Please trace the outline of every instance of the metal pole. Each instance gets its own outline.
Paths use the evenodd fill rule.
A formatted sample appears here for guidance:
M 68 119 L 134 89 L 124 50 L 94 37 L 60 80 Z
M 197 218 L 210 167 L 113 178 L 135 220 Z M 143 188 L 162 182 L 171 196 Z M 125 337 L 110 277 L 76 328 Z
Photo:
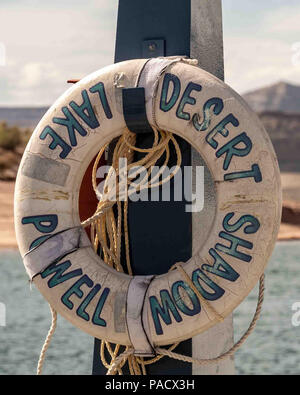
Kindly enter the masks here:
M 223 79 L 223 51 L 221 0 L 172 0 L 172 4 L 167 0 L 120 0 L 119 4 L 115 60 L 117 62 L 129 59 L 163 56 L 184 55 L 198 59 L 201 67 Z M 198 229 L 204 227 L 207 234 L 209 222 L 213 217 L 215 207 L 213 182 L 206 167 L 205 174 L 205 184 L 206 194 L 205 209 L 200 214 L 185 213 L 186 202 L 138 202 L 129 204 L 129 226 L 132 267 L 135 274 L 159 274 L 167 272 L 175 262 L 188 260 L 195 249 L 205 242 L 205 234 Z M 232 340 L 232 320 L 228 318 L 226 322 L 209 331 L 205 334 L 184 342 L 176 349 L 177 352 L 201 358 L 209 357 L 229 346 Z M 230 361 L 208 369 L 200 369 L 179 361 L 164 358 L 147 369 L 149 374 L 172 374 L 179 375 L 221 373 L 233 373 L 233 365 Z M 183 160 L 182 166 L 191 165 L 191 157 L 193 166 L 205 164 L 196 152 L 191 153 L 191 148 L 185 141 L 179 139 Z M 95 339 L 93 374 L 106 374 L 106 369 L 102 366 L 99 354 L 100 340 Z M 151 142 L 151 137 L 143 134 L 136 139 L 140 147 L 147 147 Z
M 222 25 L 222 5 L 221 0 L 191 0 L 191 57 L 198 59 L 200 67 L 221 79 L 224 80 L 223 32 Z M 222 323 L 217 325 L 204 333 L 193 338 L 192 354 L 194 358 L 205 359 L 216 357 L 230 348 L 233 344 L 233 321 L 231 315 Z M 193 213 L 192 225 L 193 227 L 193 255 L 205 242 L 205 235 L 208 234 L 213 221 L 216 204 L 215 197 L 214 184 L 207 167 L 205 167 L 205 203 L 204 210 L 200 213 Z M 193 374 L 200 375 L 217 375 L 234 374 L 234 359 L 230 358 L 218 364 L 203 366 L 193 365 Z M 206 166 L 199 154 L 194 150 L 192 150 L 192 165 L 194 169 L 198 166 Z
M 190 24 L 191 18 L 190 1 L 184 0 L 172 0 L 172 4 L 166 0 L 119 0 L 115 58 L 115 62 L 138 58 L 148 58 L 162 56 L 185 55 L 190 57 Z M 179 202 L 173 201 L 167 202 L 161 201 L 129 202 L 128 221 L 132 269 L 135 275 L 158 274 L 166 273 L 175 262 L 186 261 L 192 256 L 192 215 L 185 211 L 186 201 Z M 147 367 L 147 373 L 151 375 L 192 375 L 192 368 L 190 364 L 163 357 L 160 361 Z M 178 137 L 179 144 L 182 152 L 182 166 L 191 166 L 191 149 L 188 143 Z M 96 338 L 94 355 L 93 374 L 105 374 L 106 370 L 102 367 L 99 355 L 99 342 Z M 151 147 L 152 134 L 137 135 L 137 145 L 141 148 Z M 175 351 L 191 356 L 192 352 L 192 340 L 187 340 L 179 345 Z M 171 182 L 170 197 L 174 197 L 173 190 L 174 186 Z M 174 162 L 171 166 L 176 163 L 174 154 Z

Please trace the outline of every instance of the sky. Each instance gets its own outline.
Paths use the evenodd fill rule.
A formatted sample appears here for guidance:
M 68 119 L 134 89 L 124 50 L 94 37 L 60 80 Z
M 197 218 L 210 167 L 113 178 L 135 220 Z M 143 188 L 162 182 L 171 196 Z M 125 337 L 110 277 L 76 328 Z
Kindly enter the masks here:
M 67 88 L 66 80 L 72 78 L 80 78 L 102 67 L 113 63 L 115 38 L 117 19 L 117 0 L 0 0 L 0 106 L 47 106 L 54 102 Z M 283 80 L 300 86 L 300 0 L 223 0 L 223 15 L 225 74 L 226 82 L 241 94 Z

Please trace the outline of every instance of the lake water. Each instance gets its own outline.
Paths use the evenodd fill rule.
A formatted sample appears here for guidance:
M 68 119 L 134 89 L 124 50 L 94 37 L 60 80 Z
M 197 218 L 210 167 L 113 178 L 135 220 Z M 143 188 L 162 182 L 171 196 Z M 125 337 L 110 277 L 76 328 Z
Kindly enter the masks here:
M 291 375 L 300 373 L 300 327 L 292 327 L 292 304 L 300 301 L 300 242 L 285 242 L 277 244 L 267 271 L 266 283 L 267 291 L 262 316 L 255 331 L 235 357 L 237 374 L 286 374 Z M 38 357 L 51 321 L 51 317 L 48 305 L 36 289 L 30 289 L 27 277 L 18 251 L 0 251 L 0 265 L 1 269 L 0 286 L 0 303 L 6 304 L 6 326 L 0 326 L 0 374 L 35 374 Z M 92 365 L 93 339 L 67 322 L 59 316 L 58 326 L 46 357 L 43 374 L 91 374 Z M 234 320 L 236 340 L 247 329 L 256 307 L 257 293 L 256 288 L 236 311 Z

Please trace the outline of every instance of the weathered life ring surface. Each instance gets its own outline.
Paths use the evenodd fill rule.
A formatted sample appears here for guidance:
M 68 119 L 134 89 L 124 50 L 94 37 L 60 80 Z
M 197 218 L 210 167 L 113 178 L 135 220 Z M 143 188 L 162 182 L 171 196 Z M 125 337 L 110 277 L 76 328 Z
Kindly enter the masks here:
M 51 236 L 80 226 L 78 207 L 79 188 L 87 167 L 102 146 L 121 134 L 125 127 L 122 105 L 122 87 L 134 87 L 142 83 L 146 90 L 147 112 L 150 124 L 183 137 L 201 154 L 210 170 L 215 183 L 217 194 L 217 210 L 213 225 L 204 247 L 182 266 L 200 293 L 220 316 L 226 317 L 240 304 L 253 288 L 264 271 L 276 241 L 281 215 L 281 198 L 279 169 L 270 139 L 256 116 L 240 96 L 220 80 L 197 67 L 182 61 L 170 61 L 161 70 L 155 86 L 151 83 L 151 78 L 143 73 L 150 61 L 144 59 L 123 62 L 102 69 L 81 80 L 56 101 L 37 126 L 23 156 L 17 179 L 15 195 L 15 218 L 17 238 L 21 254 L 26 257 L 29 250 L 39 255 L 39 242 L 51 251 Z M 34 276 L 33 282 L 51 305 L 65 318 L 92 336 L 125 345 L 131 345 L 126 320 L 126 303 L 128 290 L 132 277 L 117 272 L 109 267 L 95 253 L 85 239 L 77 249 Z M 177 269 L 163 275 L 154 277 L 148 288 L 143 309 L 144 325 L 152 344 L 157 347 L 186 339 L 206 330 L 218 322 L 218 317 L 210 312 L 188 285 Z

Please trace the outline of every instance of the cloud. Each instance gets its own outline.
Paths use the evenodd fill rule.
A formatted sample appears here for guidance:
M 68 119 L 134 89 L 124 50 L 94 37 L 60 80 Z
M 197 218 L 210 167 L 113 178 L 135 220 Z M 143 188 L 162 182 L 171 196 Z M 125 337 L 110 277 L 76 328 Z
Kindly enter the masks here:
M 300 39 L 300 9 L 299 5 L 289 6 L 278 0 L 277 7 L 267 8 L 260 19 L 259 24 L 253 24 L 252 29 L 246 28 L 240 28 L 238 33 L 232 34 L 228 28 L 229 34 L 225 35 L 225 73 L 227 83 L 241 93 L 276 83 L 282 80 L 293 83 L 300 84 L 300 47 L 298 47 Z
M 100 68 L 113 63 L 118 5 L 118 0 L 54 0 L 50 1 L 24 0 L 1 0 L 1 9 L 0 40 L 6 48 L 6 65 L 0 67 L 0 82 L 1 86 L 0 105 L 48 105 L 54 102 L 68 87 L 66 80 L 72 78 L 80 78 Z M 284 1 L 257 0 L 237 6 L 234 5 L 236 1 L 230 0 L 225 18 L 225 67 L 226 81 L 240 93 L 283 80 L 300 83 L 300 72 L 299 65 L 300 55 L 291 49 L 293 44 L 300 41 L 300 8 L 294 0 Z
M 293 62 L 294 53 L 290 44 L 284 41 L 277 39 L 262 39 L 259 37 L 231 37 L 226 37 L 225 44 L 225 70 L 226 82 L 241 93 L 275 83 L 281 80 L 289 81 L 300 84 L 300 66 Z
M 50 83 L 54 83 L 58 78 L 60 73 L 53 64 L 41 63 L 26 63 L 20 71 L 19 87 L 24 88 L 37 88 L 42 85 L 46 82 Z
M 5 102 L 2 94 L 1 97 L 3 101 L 2 105 L 31 106 L 45 106 L 49 105 L 49 97 L 57 98 L 68 88 L 67 84 L 56 83 L 63 80 L 60 70 L 51 63 L 45 63 L 31 62 L 21 65 L 17 62 L 10 60 L 1 73 L 2 90 L 6 91 Z
M 263 20 L 263 25 L 265 26 L 265 30 L 271 33 L 277 33 L 300 34 L 300 7 L 298 6 L 294 7 L 283 5 L 274 10 L 268 12 Z
M 0 37 L 6 49 L 6 66 L 0 68 L 0 82 L 2 89 L 0 100 L 0 105 L 50 105 L 67 87 L 66 80 L 72 78 L 80 78 L 104 66 L 113 63 L 117 7 L 116 1 L 108 2 L 100 1 L 102 8 L 96 8 L 92 6 L 93 0 L 83 2 L 78 0 L 72 2 L 72 8 L 66 6 L 66 1 L 42 2 L 35 2 L 41 6 L 34 6 L 35 1 L 27 1 L 26 7 L 22 7 L 24 0 L 19 5 L 6 7 L 0 26 Z

